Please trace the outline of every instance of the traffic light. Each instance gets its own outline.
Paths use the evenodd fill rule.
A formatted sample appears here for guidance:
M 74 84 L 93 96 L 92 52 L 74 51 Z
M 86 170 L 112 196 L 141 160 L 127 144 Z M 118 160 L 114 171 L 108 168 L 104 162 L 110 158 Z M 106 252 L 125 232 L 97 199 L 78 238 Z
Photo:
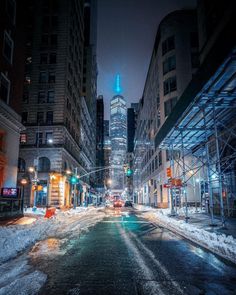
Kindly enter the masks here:
M 128 167 L 126 174 L 127 177 L 131 177 L 133 173 L 133 170 L 129 168 Z
M 172 172 L 171 167 L 167 167 L 169 168 L 166 168 L 166 173 L 168 178 L 172 178 Z
M 79 181 L 77 177 L 75 176 L 71 176 L 70 181 L 71 184 L 77 184 Z

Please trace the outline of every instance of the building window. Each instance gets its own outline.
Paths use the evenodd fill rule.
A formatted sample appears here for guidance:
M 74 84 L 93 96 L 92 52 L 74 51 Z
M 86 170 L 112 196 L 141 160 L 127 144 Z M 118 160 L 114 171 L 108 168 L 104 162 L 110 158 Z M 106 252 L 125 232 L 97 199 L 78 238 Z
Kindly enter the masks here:
M 57 44 L 57 35 L 56 34 L 52 34 L 51 37 L 51 44 L 52 46 L 56 46 Z
M 39 83 L 46 83 L 47 81 L 47 74 L 44 70 L 43 72 L 40 72 L 39 77 Z
M 55 83 L 55 72 L 49 72 L 48 78 L 48 82 L 51 83 Z
M 163 75 L 175 69 L 176 69 L 176 60 L 175 55 L 168 57 L 163 63 Z
M 48 144 L 52 144 L 53 142 L 53 133 L 51 132 L 46 132 L 46 143 Z
M 198 52 L 191 52 L 191 62 L 192 68 L 198 68 L 200 64 L 199 60 L 199 56 Z
M 37 124 L 39 125 L 44 123 L 44 113 L 42 112 L 37 112 Z
M 23 103 L 28 103 L 29 101 L 29 91 L 25 89 L 23 93 L 23 101 L 22 99 Z
M 47 64 L 48 54 L 47 53 L 44 53 L 40 54 L 40 64 Z
M 162 55 L 163 55 L 170 51 L 171 50 L 175 49 L 175 41 L 174 36 L 172 36 L 168 38 L 162 43 Z
M 22 115 L 22 122 L 23 124 L 27 123 L 28 116 L 28 112 L 23 112 Z
M 8 104 L 9 102 L 10 86 L 10 82 L 3 73 L 1 73 L 0 80 L 0 99 L 4 101 L 4 102 Z
M 38 172 L 50 172 L 50 160 L 46 157 L 40 157 L 38 163 Z
M 35 141 L 36 145 L 37 146 L 42 145 L 43 141 L 43 133 L 41 132 L 36 132 L 36 143 Z
M 48 111 L 46 114 L 46 124 L 51 125 L 53 124 L 53 111 Z
M 38 101 L 39 105 L 41 103 L 46 103 L 46 98 L 45 91 L 39 91 L 38 96 Z
M 176 90 L 177 89 L 176 76 L 172 76 L 174 77 L 171 77 L 164 81 L 163 86 L 164 91 L 164 95 L 165 95 Z
M 6 6 L 6 10 L 7 14 L 10 19 L 13 25 L 14 23 L 15 25 L 15 19 L 16 9 L 16 5 L 14 0 L 7 0 Z
M 57 58 L 56 53 L 50 53 L 49 58 L 49 63 L 52 64 L 56 64 L 57 60 Z
M 13 41 L 10 36 L 5 30 L 4 32 L 4 36 L 3 53 L 4 57 L 8 60 L 8 62 L 12 64 L 13 49 L 14 45 Z
M 172 98 L 164 102 L 164 109 L 165 117 L 169 116 L 169 115 L 173 109 L 177 101 L 177 97 L 173 97 L 175 98 Z
M 26 170 L 26 163 L 24 159 L 20 158 L 18 158 L 18 172 L 25 172 Z
M 26 133 L 22 133 L 21 135 L 20 133 L 20 144 L 23 144 L 27 143 L 27 134 Z
M 55 94 L 54 90 L 50 90 L 48 91 L 47 102 L 49 103 L 53 103 L 54 101 Z
M 41 38 L 41 43 L 43 46 L 47 46 L 49 43 L 49 35 L 47 34 L 43 34 Z

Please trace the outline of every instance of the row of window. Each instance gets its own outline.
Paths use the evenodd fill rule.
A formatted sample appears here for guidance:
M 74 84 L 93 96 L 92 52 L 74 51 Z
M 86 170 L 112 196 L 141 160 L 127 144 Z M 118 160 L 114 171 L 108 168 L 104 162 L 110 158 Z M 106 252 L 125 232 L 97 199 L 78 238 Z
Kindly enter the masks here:
M 46 157 L 40 157 L 38 160 L 37 171 L 40 172 L 50 172 L 51 167 L 51 163 L 50 160 Z M 20 158 L 18 160 L 18 172 L 26 172 L 26 163 L 24 159 Z
M 35 137 L 35 143 L 38 147 L 38 145 L 47 144 L 52 144 L 53 142 L 53 132 L 51 131 L 47 131 L 45 132 L 36 132 Z M 27 135 L 26 133 L 22 133 L 20 136 L 20 144 L 26 144 L 27 142 Z
M 50 53 L 41 53 L 40 56 L 40 64 L 56 64 L 57 60 L 57 56 L 56 53 L 52 52 Z
M 47 111 L 46 113 L 44 112 L 37 112 L 37 118 L 36 116 L 37 124 L 38 125 L 43 124 L 52 125 L 53 123 L 53 111 Z M 22 123 L 25 124 L 28 122 L 28 112 L 23 112 L 22 115 Z
M 39 83 L 55 83 L 56 81 L 56 76 L 54 71 L 48 71 L 50 72 L 45 71 L 41 71 L 39 74 Z
M 57 34 L 43 34 L 41 37 L 41 42 L 42 46 L 57 46 L 58 40 L 58 38 Z

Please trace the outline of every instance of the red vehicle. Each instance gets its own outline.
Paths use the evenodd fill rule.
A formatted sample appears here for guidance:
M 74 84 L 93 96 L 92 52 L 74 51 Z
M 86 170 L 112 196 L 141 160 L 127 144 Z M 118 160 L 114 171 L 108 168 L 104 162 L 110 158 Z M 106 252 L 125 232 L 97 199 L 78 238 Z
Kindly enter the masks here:
M 122 207 L 123 206 L 123 202 L 120 200 L 115 200 L 113 204 L 113 207 Z

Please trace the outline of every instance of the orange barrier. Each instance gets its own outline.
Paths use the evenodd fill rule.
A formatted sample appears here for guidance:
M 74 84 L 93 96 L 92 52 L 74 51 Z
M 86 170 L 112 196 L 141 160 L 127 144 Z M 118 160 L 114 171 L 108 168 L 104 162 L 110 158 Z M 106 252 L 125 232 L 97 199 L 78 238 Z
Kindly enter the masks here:
M 55 215 L 56 208 L 52 207 L 53 208 L 48 208 L 47 207 L 46 212 L 44 217 L 46 218 L 50 218 L 54 215 Z

